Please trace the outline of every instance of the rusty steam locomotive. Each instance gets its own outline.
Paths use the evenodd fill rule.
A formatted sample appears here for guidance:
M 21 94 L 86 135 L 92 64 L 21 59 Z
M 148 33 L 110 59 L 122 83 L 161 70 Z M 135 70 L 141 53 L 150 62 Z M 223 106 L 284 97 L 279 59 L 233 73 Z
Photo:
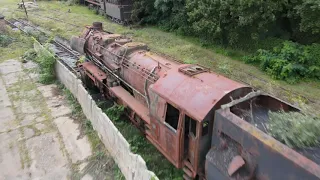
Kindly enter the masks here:
M 191 64 L 184 64 L 170 60 L 163 56 L 150 52 L 146 44 L 135 42 L 119 34 L 113 34 L 103 31 L 101 23 L 94 23 L 86 28 L 82 35 L 71 39 L 71 45 L 74 50 L 87 55 L 89 60 L 78 64 L 83 81 L 96 87 L 107 97 L 114 99 L 117 103 L 125 106 L 127 114 L 131 121 L 144 133 L 146 137 L 168 160 L 178 168 L 182 168 L 184 172 L 184 179 L 193 179 L 197 178 L 210 180 L 235 179 L 257 179 L 262 180 L 271 179 L 275 180 L 294 179 L 298 180 L 307 179 L 320 179 L 320 167 L 317 161 L 307 153 L 302 153 L 289 147 L 273 138 L 266 133 L 259 122 L 268 120 L 268 111 L 297 111 L 297 109 L 289 104 L 271 96 L 254 91 L 249 87 L 212 72 L 208 69 L 199 65 Z M 251 117 L 245 116 L 243 111 L 251 111 Z M 254 120 L 254 125 L 250 118 Z

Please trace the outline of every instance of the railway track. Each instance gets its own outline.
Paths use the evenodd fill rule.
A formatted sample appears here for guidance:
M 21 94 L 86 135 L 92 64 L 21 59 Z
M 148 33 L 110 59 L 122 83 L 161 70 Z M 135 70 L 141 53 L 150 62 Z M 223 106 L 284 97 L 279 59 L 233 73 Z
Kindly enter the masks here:
M 61 38 L 57 37 L 50 42 L 54 45 L 53 49 L 57 58 L 69 68 L 72 72 L 77 73 L 75 62 L 80 58 L 80 54 L 72 50 L 69 45 L 67 41 Z M 270 92 L 266 92 L 274 95 L 278 97 L 280 96 L 288 101 L 288 98 L 285 98 L 288 94 L 300 97 L 306 100 L 309 105 L 313 105 L 320 106 L 320 102 L 316 99 L 311 98 L 288 89 L 280 86 L 274 83 L 262 78 L 256 76 L 250 73 L 244 72 L 236 67 L 234 67 L 236 71 L 240 72 L 248 77 L 252 80 L 256 80 L 263 83 L 269 83 L 276 92 L 281 92 L 278 94 L 274 94 Z M 24 26 L 29 26 L 43 33 L 47 34 L 50 32 L 46 32 L 42 29 L 23 20 L 12 19 L 8 22 L 11 24 L 18 21 L 18 25 L 21 24 Z M 68 23 L 62 20 L 45 16 L 35 13 L 31 12 L 30 14 L 39 17 L 48 19 L 59 22 L 64 23 L 68 25 L 72 25 L 74 27 L 80 28 L 80 26 L 74 24 Z M 183 63 L 183 62 L 173 57 L 164 54 L 159 52 L 152 52 L 161 55 L 171 60 L 179 63 Z M 252 86 L 257 89 L 261 90 L 262 88 L 256 87 L 249 82 L 243 80 L 236 77 L 234 79 L 247 85 Z M 23 29 L 21 30 L 27 34 Z M 107 33 L 112 33 L 111 31 Z M 17 27 L 20 29 L 22 28 Z
M 71 49 L 71 48 L 68 41 L 64 39 L 59 37 L 55 37 L 54 39 L 50 40 L 50 44 L 49 48 L 54 54 L 57 59 L 58 60 L 64 64 L 70 70 L 76 75 L 78 75 L 78 70 L 76 64 L 76 63 L 81 56 L 79 53 Z M 49 40 L 50 34 L 47 32 L 38 27 L 27 22 L 23 20 L 19 20 L 17 19 L 13 18 L 5 21 L 12 27 L 17 28 L 21 30 L 23 32 L 27 34 L 30 34 L 26 27 L 30 27 L 33 31 L 37 31 L 45 36 L 45 41 Z

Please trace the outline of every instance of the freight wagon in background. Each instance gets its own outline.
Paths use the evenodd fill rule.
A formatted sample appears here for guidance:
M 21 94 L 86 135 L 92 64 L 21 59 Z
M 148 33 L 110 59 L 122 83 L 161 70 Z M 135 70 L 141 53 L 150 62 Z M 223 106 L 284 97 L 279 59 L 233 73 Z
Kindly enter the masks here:
M 292 149 L 267 134 L 264 125 L 269 119 L 268 112 L 273 111 L 291 112 L 299 110 L 287 103 L 269 95 L 258 92 L 249 87 L 212 72 L 207 68 L 193 64 L 185 64 L 177 62 L 151 52 L 146 44 L 135 42 L 119 34 L 113 34 L 103 31 L 101 23 L 94 23 L 93 26 L 87 27 L 82 36 L 71 38 L 71 47 L 75 50 L 86 55 L 90 61 L 78 64 L 83 82 L 89 86 L 96 86 L 103 95 L 126 107 L 126 112 L 132 123 L 144 133 L 146 137 L 168 160 L 178 168 L 182 168 L 185 174 L 183 176 L 185 180 L 196 179 L 219 180 L 228 179 L 289 180 L 313 180 L 320 179 L 319 148 L 315 147 L 312 151 L 305 149 Z
M 125 25 L 129 23 L 131 20 L 131 13 L 133 5 L 133 0 L 82 0 L 81 4 L 84 4 L 96 10 L 102 14 L 109 18 L 113 21 L 117 23 Z

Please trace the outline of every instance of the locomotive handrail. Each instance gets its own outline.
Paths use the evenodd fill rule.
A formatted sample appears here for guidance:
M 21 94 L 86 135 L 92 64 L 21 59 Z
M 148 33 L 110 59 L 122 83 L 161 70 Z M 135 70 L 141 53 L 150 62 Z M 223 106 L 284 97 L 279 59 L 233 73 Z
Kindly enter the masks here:
M 147 101 L 148 108 L 150 108 L 150 101 L 149 94 L 146 92 L 148 92 L 147 89 L 147 80 L 146 78 L 144 85 L 144 90 L 146 98 L 146 103 Z M 155 66 L 151 71 L 152 74 L 156 69 L 158 66 Z M 150 73 L 149 76 L 151 75 Z
M 112 52 L 103 46 L 99 44 L 95 44 L 97 45 L 104 49 L 105 50 L 119 58 L 123 58 L 123 61 L 121 64 L 140 75 L 140 76 L 145 78 L 149 80 L 149 81 L 153 83 L 158 80 L 159 76 L 156 74 L 148 72 L 154 76 L 148 76 L 150 75 L 141 71 L 137 71 L 133 69 L 135 68 L 130 68 L 130 66 L 129 65 L 125 65 L 123 62 L 128 63 L 132 64 L 130 65 L 135 65 L 124 56 L 120 56 Z M 117 43 L 115 43 L 121 47 L 126 48 L 121 45 Z M 113 59 L 109 59 L 112 61 L 116 63 L 119 63 L 113 60 Z M 163 63 L 158 62 L 161 64 Z M 153 79 L 148 79 L 151 78 Z
M 120 77 L 114 73 L 113 72 L 113 71 L 106 67 L 102 64 L 101 63 L 96 57 L 92 56 L 92 62 L 101 68 L 102 70 L 107 71 L 117 79 L 124 83 L 127 86 L 140 95 L 145 98 L 146 98 L 145 95 L 144 95 L 137 90 L 133 87 Z M 109 87 L 104 84 L 103 85 L 106 87 Z

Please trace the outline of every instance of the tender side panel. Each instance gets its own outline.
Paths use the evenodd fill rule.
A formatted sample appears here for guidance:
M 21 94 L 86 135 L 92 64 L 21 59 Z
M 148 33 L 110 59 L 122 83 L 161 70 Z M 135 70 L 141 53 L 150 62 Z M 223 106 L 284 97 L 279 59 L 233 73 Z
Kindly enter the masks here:
M 244 169 L 249 173 L 240 174 L 241 176 L 248 177 L 255 177 L 258 179 L 267 179 L 278 180 L 282 179 L 299 180 L 304 179 L 313 180 L 320 179 L 320 167 L 312 161 L 306 158 L 300 154 L 277 141 L 249 123 L 243 120 L 234 114 L 230 112 L 230 109 L 216 111 L 213 133 L 212 147 L 206 158 L 206 173 L 207 179 L 213 180 L 216 179 L 230 179 L 239 174 L 235 173 L 231 178 L 227 172 L 227 170 L 232 158 L 225 156 L 227 158 L 218 158 L 217 154 L 221 156 L 228 155 L 227 151 L 230 151 L 229 156 L 242 156 L 246 164 L 240 171 L 241 173 Z M 236 144 L 236 149 L 232 148 L 232 144 Z
M 121 10 L 120 5 L 113 4 L 111 3 L 106 3 L 108 2 L 105 3 L 106 9 L 106 14 L 114 18 L 116 18 L 122 20 L 123 20 L 121 14 Z

